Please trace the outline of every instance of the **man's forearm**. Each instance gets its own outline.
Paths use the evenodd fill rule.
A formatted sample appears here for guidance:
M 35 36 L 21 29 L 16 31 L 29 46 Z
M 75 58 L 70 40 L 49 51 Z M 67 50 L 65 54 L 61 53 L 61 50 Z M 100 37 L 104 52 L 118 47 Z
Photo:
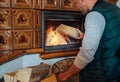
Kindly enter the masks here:
M 70 77 L 80 72 L 80 69 L 73 64 L 67 72 L 68 72 L 69 77 Z

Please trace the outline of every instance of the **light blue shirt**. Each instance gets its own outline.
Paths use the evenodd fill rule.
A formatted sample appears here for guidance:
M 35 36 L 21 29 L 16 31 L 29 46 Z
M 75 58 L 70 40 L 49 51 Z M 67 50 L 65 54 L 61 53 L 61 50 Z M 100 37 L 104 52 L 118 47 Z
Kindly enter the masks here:
M 74 60 L 74 65 L 81 69 L 82 69 L 89 63 L 94 59 L 94 56 L 99 45 L 100 40 L 104 30 L 105 26 L 105 19 L 103 15 L 96 11 L 91 11 L 93 12 L 88 13 L 85 19 L 85 33 L 82 43 L 82 47 L 81 45 L 80 50 L 77 56 L 76 57 L 75 62 Z

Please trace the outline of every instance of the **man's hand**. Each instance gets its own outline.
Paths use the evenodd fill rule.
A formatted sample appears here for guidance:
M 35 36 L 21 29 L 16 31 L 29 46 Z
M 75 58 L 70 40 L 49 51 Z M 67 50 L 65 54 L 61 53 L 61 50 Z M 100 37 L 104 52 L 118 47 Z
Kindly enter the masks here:
M 84 35 L 84 33 L 78 29 L 76 29 L 78 32 L 80 36 L 75 39 L 83 39 Z
M 67 71 L 66 72 L 59 74 L 58 77 L 59 81 L 62 82 L 68 79 L 70 75 L 69 74 Z
M 80 69 L 78 68 L 73 64 L 70 68 L 69 70 L 65 71 L 65 72 L 58 75 L 58 78 L 60 82 L 62 82 L 66 80 L 72 76 L 80 72 Z

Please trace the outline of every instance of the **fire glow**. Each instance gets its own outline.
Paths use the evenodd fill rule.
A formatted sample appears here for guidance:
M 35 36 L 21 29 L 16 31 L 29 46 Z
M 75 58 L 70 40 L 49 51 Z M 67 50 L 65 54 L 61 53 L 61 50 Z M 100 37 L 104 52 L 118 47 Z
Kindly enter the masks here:
M 46 32 L 47 32 L 46 35 L 46 46 L 51 46 L 62 45 L 66 45 L 71 43 L 69 37 L 58 31 L 53 29 L 55 27 L 52 26 L 50 27 L 49 28 Z

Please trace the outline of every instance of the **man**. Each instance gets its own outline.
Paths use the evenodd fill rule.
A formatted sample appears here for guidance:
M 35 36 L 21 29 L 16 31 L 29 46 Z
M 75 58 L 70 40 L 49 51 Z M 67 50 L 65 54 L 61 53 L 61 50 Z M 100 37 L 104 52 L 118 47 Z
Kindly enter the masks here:
M 85 23 L 85 32 L 84 37 L 82 43 L 82 47 L 80 47 L 80 50 L 78 54 L 75 59 L 73 64 L 69 70 L 65 72 L 58 75 L 58 77 L 61 82 L 66 80 L 72 76 L 78 73 L 80 73 L 80 82 L 120 82 L 118 81 L 120 78 L 120 9 L 116 6 L 112 4 L 103 1 L 91 0 L 76 0 L 76 3 L 78 7 L 84 13 L 82 14 L 86 14 Z

